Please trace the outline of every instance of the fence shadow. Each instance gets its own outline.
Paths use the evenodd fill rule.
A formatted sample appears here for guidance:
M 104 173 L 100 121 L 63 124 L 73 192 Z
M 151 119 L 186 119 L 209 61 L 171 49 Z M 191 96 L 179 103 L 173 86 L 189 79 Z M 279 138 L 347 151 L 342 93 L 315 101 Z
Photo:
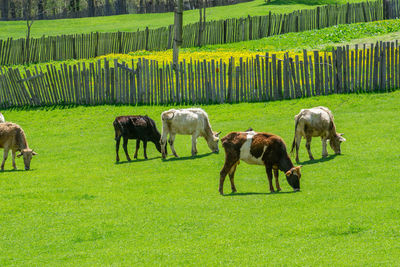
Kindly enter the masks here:
M 222 195 L 225 197 L 240 196 L 257 195 L 267 195 L 265 196 L 272 195 L 289 194 L 291 194 L 300 192 L 302 191 L 286 191 L 282 192 L 282 191 L 280 192 L 252 192 L 234 193 L 226 194 Z
M 335 154 L 331 154 L 333 155 L 330 155 L 324 158 L 325 157 L 323 157 L 319 159 L 310 160 L 306 161 L 300 162 L 297 164 L 304 165 L 310 165 L 323 162 L 329 161 L 334 159 L 336 157 L 341 155 Z
M 115 162 L 114 164 L 116 165 L 127 164 L 141 162 L 146 161 L 150 161 L 158 159 L 161 159 L 161 156 L 157 156 L 159 157 L 156 157 L 145 159 L 144 158 L 140 159 L 134 159 L 130 161 L 123 161 Z
M 163 159 L 164 162 L 173 161 L 190 160 L 198 159 L 201 158 L 209 156 L 213 154 L 214 154 L 214 152 L 210 152 L 208 153 L 207 153 L 199 155 L 193 156 L 179 157 L 175 157 L 167 159 Z

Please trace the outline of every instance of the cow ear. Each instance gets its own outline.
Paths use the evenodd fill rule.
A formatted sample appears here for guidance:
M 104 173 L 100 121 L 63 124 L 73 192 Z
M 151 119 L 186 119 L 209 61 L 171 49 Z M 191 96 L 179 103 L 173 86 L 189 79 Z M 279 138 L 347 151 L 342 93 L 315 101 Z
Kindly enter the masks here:
M 221 131 L 217 133 L 214 135 L 218 137 L 221 133 Z
M 293 173 L 293 169 L 291 169 L 284 174 L 287 176 L 289 176 Z
M 38 155 L 38 153 L 36 153 L 36 152 L 32 150 L 32 155 Z
M 22 153 L 21 153 L 17 155 L 18 158 L 22 156 Z
M 340 133 L 337 135 L 342 136 L 344 135 L 344 133 Z

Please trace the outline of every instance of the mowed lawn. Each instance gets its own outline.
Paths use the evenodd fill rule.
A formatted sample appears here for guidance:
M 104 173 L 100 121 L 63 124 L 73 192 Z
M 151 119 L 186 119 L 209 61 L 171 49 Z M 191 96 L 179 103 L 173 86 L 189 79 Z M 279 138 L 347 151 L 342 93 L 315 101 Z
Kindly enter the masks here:
M 213 130 L 222 131 L 222 137 L 231 131 L 240 131 L 252 127 L 257 131 L 269 131 L 282 136 L 289 148 L 293 139 L 294 127 L 293 117 L 300 109 L 321 105 L 327 106 L 333 111 L 338 131 L 344 132 L 347 140 L 342 146 L 343 155 L 331 156 L 321 161 L 321 143 L 318 137 L 311 144 L 316 161 L 309 161 L 302 141 L 300 158 L 302 165 L 301 192 L 293 193 L 281 172 L 282 193 L 270 194 L 264 167 L 240 163 L 236 173 L 237 194 L 230 195 L 229 177 L 225 182 L 225 197 L 218 194 L 219 173 L 224 161 L 224 151 L 211 155 L 204 139 L 198 140 L 199 155 L 195 158 L 190 157 L 190 136 L 176 136 L 176 149 L 181 158 L 175 159 L 170 156 L 163 162 L 153 144 L 148 145 L 149 160 L 143 160 L 143 149 L 139 153 L 139 159 L 128 163 L 120 150 L 121 164 L 115 164 L 115 145 L 112 121 L 116 115 L 147 114 L 155 120 L 160 130 L 160 113 L 171 107 L 159 106 L 111 106 L 2 110 L 6 120 L 19 123 L 26 132 L 30 146 L 40 154 L 32 160 L 31 171 L 23 171 L 22 158 L 16 161 L 20 171 L 12 171 L 11 156 L 6 163 L 6 171 L 0 173 L 0 265 L 114 265 L 118 266 L 149 265 L 345 265 L 397 265 L 400 254 L 400 185 L 399 181 L 400 167 L 400 91 L 384 94 L 339 95 L 265 103 L 201 106 L 208 112 Z M 131 141 L 128 146 L 132 156 L 135 143 Z

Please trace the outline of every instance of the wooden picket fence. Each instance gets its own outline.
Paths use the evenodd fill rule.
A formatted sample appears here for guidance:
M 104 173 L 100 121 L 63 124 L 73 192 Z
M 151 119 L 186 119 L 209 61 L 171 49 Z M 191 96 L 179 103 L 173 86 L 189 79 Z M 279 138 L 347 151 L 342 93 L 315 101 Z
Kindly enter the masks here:
M 202 44 L 207 45 L 237 42 L 258 39 L 269 36 L 292 32 L 297 32 L 328 27 L 335 25 L 395 18 L 399 16 L 399 0 L 379 0 L 374 2 L 365 2 L 342 5 L 330 5 L 319 7 L 315 9 L 296 11 L 289 14 L 269 14 L 265 16 L 258 16 L 243 18 L 238 18 L 207 22 L 202 38 Z M 0 40 L 0 65 L 9 65 L 44 62 L 55 60 L 80 59 L 86 59 L 113 53 L 126 53 L 139 50 L 164 50 L 172 48 L 174 32 L 172 26 L 133 32 L 97 33 L 42 37 L 30 39 L 29 52 L 29 60 L 27 59 L 26 42 L 24 38 L 16 40 L 10 38 L 6 40 Z M 199 24 L 195 23 L 184 26 L 182 47 L 192 47 L 197 45 Z
M 311 55 L 304 51 L 302 56 L 288 57 L 287 52 L 282 60 L 274 54 L 259 55 L 252 59 L 231 58 L 227 64 L 221 60 L 180 62 L 180 71 L 174 71 L 171 63 L 162 63 L 141 59 L 137 63 L 111 62 L 106 59 L 95 63 L 70 65 L 62 64 L 58 65 L 52 64 L 30 70 L 21 71 L 17 68 L 0 68 L 0 108 L 6 108 L 20 106 L 35 106 L 65 104 L 83 104 L 87 105 L 110 104 L 150 105 L 167 104 L 203 104 L 266 101 L 345 93 L 387 91 L 399 88 L 400 78 L 400 48 L 397 42 L 372 44 L 351 50 L 348 46 L 334 49 L 330 53 L 314 51 Z

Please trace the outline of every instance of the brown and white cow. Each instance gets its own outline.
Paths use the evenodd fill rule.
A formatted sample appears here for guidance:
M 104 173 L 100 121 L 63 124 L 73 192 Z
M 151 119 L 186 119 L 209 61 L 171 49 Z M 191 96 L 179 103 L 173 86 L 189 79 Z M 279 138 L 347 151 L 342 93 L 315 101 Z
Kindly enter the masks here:
M 217 136 L 221 133 L 216 133 L 212 131 L 207 113 L 201 108 L 178 109 L 171 109 L 162 113 L 161 116 L 163 126 L 161 139 L 160 141 L 163 158 L 166 157 L 165 147 L 168 134 L 170 135 L 168 141 L 175 157 L 178 157 L 174 147 L 175 134 L 192 135 L 192 148 L 191 152 L 193 157 L 197 154 L 197 150 L 196 146 L 198 137 L 200 136 L 204 137 L 208 145 L 212 152 L 219 152 L 218 145 L 219 137 Z
M 308 152 L 310 160 L 314 160 L 310 149 L 310 145 L 312 137 L 320 136 L 322 143 L 322 157 L 327 157 L 328 155 L 326 143 L 329 139 L 331 148 L 333 149 L 336 154 L 341 154 L 340 143 L 346 141 L 346 139 L 342 137 L 343 133 L 337 133 L 333 115 L 331 111 L 325 107 L 320 106 L 315 108 L 307 109 L 302 109 L 299 114 L 295 115 L 295 134 L 294 139 L 292 144 L 291 153 L 293 152 L 294 148 L 296 148 L 296 162 L 299 162 L 299 158 L 298 153 L 301 140 L 303 136 L 306 140 L 306 148 Z
M 284 172 L 290 186 L 296 191 L 300 190 L 300 179 L 301 175 L 300 168 L 302 166 L 295 167 L 287 153 L 286 146 L 281 137 L 270 133 L 259 133 L 252 131 L 248 131 L 244 132 L 232 132 L 222 138 L 222 145 L 225 150 L 225 162 L 220 174 L 220 178 L 219 191 L 222 196 L 223 192 L 223 186 L 226 175 L 229 174 L 232 192 L 237 192 L 234 182 L 234 176 L 237 166 L 241 160 L 249 164 L 260 165 L 264 165 L 265 166 L 271 192 L 274 192 L 274 188 L 272 182 L 272 169 L 274 172 L 275 180 L 277 191 L 281 190 L 278 177 L 278 171 L 280 170 Z
M 38 154 L 31 149 L 30 149 L 27 142 L 25 134 L 22 128 L 18 125 L 14 123 L 7 122 L 5 123 L 0 123 L 0 148 L 3 148 L 4 150 L 3 160 L 1 165 L 1 169 L 3 172 L 5 162 L 8 156 L 8 153 L 11 148 L 12 152 L 12 160 L 13 168 L 16 169 L 15 158 L 16 152 L 20 150 L 20 154 L 17 157 L 23 156 L 25 168 L 25 170 L 30 170 L 30 163 L 33 156 Z

